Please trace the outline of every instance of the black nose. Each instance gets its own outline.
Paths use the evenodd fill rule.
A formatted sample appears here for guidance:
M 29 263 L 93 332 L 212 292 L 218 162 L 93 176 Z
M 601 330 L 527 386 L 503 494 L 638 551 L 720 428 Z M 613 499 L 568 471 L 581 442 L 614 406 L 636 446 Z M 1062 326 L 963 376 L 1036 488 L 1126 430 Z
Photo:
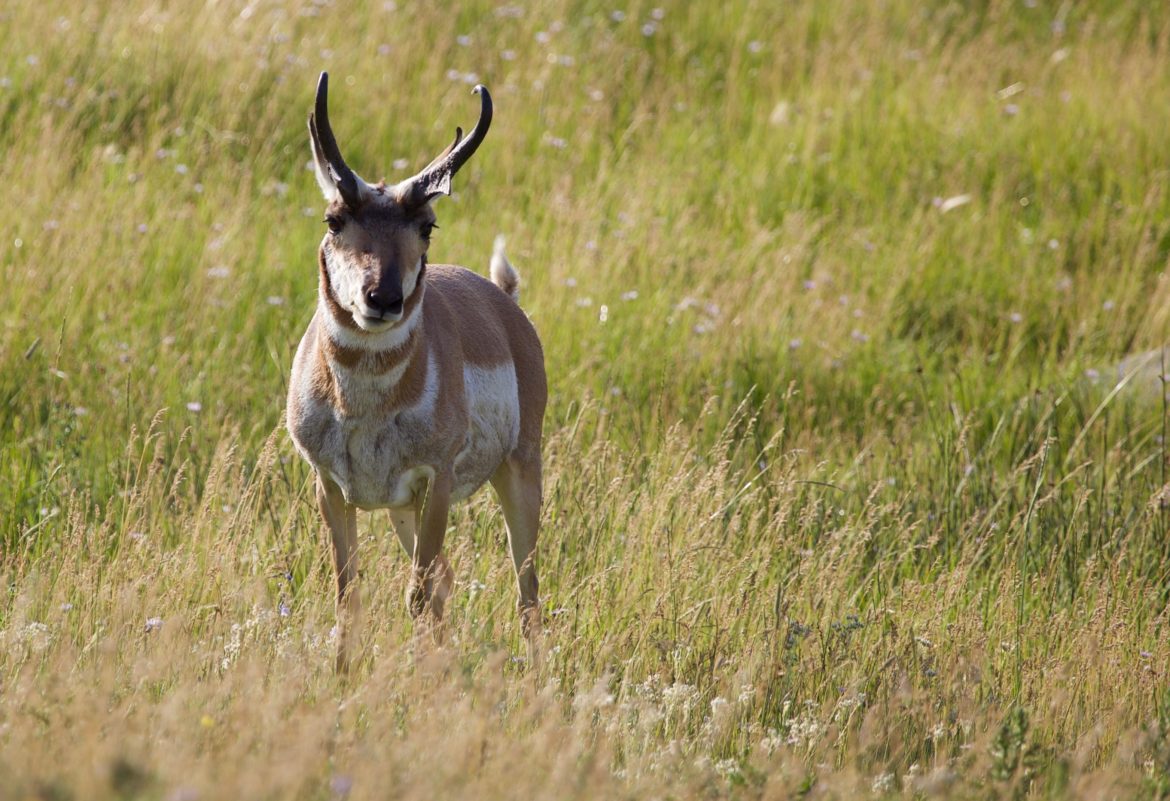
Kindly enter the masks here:
M 402 311 L 403 301 L 400 291 L 377 288 L 366 292 L 365 299 L 368 306 L 373 310 L 382 313 L 398 314 Z

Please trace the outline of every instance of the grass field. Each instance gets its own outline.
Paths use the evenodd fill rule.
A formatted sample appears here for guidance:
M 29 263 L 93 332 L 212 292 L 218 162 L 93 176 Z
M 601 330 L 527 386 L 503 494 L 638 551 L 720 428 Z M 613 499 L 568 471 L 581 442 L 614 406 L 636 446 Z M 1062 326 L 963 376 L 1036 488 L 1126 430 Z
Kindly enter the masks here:
M 1138 0 L 931 2 L 469 2 L 449 11 L 424 3 L 256 0 L 183 4 L 16 0 L 0 8 L 0 266 L 0 799 L 422 798 L 1165 797 L 1170 793 L 1170 556 L 1165 407 L 1157 380 L 1112 393 L 1111 366 L 1166 342 L 1170 320 L 1170 6 Z M 486 82 L 497 100 L 490 136 L 442 202 L 431 259 L 485 270 L 493 238 L 502 232 L 524 280 L 523 303 L 543 337 L 550 379 L 541 570 L 549 658 L 538 670 L 526 667 L 500 513 L 488 490 L 456 510 L 447 542 L 457 578 L 444 648 L 415 638 L 403 598 L 408 570 L 383 514 L 361 518 L 367 657 L 348 678 L 333 673 L 331 569 L 306 470 L 281 423 L 292 353 L 315 304 L 322 203 L 311 173 L 305 123 L 319 70 L 332 72 L 332 119 L 348 161 L 367 178 L 401 179 L 426 163 L 479 110 L 469 84 Z

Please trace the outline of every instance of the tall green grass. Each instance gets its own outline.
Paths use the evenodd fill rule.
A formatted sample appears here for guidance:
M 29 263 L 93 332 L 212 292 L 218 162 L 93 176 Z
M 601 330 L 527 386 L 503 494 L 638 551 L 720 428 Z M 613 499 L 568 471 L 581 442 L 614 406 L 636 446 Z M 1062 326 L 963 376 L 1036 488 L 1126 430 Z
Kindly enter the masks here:
M 321 3 L 15 4 L 0 10 L 0 176 L 8 213 L 0 216 L 0 575 L 0 796 L 7 798 L 774 797 L 920 794 L 968 797 L 1164 797 L 1170 790 L 1166 417 L 1160 381 L 1147 376 L 1114 393 L 1115 364 L 1166 342 L 1169 320 L 1170 12 L 1153 3 L 604 3 Z M 476 116 L 470 83 L 489 84 L 498 106 L 490 137 L 441 202 L 432 258 L 485 270 L 492 238 L 503 232 L 546 352 L 550 381 L 541 572 L 550 656 L 538 670 L 525 666 L 501 517 L 488 490 L 456 510 L 447 542 L 457 578 L 445 647 L 415 639 L 404 602 L 406 565 L 381 514 L 362 518 L 365 661 L 347 679 L 333 675 L 331 574 L 305 470 L 280 421 L 292 353 L 314 305 L 321 202 L 310 172 L 305 122 L 319 70 L 331 70 L 333 122 L 348 160 L 368 179 L 406 177 Z

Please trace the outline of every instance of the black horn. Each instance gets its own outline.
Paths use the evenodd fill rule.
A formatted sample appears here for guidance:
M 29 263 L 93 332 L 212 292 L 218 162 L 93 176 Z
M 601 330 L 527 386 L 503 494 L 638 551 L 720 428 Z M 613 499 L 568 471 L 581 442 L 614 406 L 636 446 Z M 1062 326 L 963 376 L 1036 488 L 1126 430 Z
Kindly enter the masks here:
M 354 173 L 347 165 L 342 157 L 329 121 L 327 104 L 328 98 L 328 72 L 321 72 L 316 94 L 314 114 L 310 116 L 309 124 L 314 143 L 318 147 L 330 170 L 332 178 L 346 205 L 355 208 L 359 205 L 358 179 Z
M 449 195 L 451 190 L 451 180 L 455 173 L 470 159 L 484 139 L 491 123 L 493 112 L 493 106 L 490 94 L 484 85 L 476 85 L 472 92 L 481 96 L 481 110 L 479 120 L 466 139 L 461 139 L 459 128 L 454 143 L 422 171 L 406 182 L 410 196 L 417 202 L 427 202 L 439 195 Z

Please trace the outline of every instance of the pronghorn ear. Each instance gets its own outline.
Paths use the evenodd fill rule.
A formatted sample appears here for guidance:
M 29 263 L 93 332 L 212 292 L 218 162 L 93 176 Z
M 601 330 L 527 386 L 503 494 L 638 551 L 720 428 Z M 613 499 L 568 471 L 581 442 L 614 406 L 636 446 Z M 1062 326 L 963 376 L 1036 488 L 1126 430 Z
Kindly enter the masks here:
M 450 196 L 452 184 L 450 173 L 445 173 L 428 177 L 425 183 L 413 179 L 401 182 L 394 187 L 392 191 L 398 202 L 409 209 L 416 210 L 431 204 L 434 200 L 441 196 Z
M 425 186 L 422 186 L 420 194 L 425 198 L 424 203 L 428 204 L 439 196 L 450 196 L 452 189 L 452 177 L 450 172 L 444 172 L 432 178 Z
M 322 150 L 318 135 L 314 114 L 309 114 L 308 123 L 315 178 L 327 202 L 332 202 L 340 197 L 336 182 L 331 173 L 330 168 Z
M 422 182 L 412 188 L 412 193 L 418 205 L 427 204 L 440 195 L 449 196 L 451 192 L 453 171 L 447 170 L 442 170 L 435 172 L 436 168 L 440 168 L 463 139 L 463 129 L 457 125 L 453 141 L 429 164 L 423 170 L 420 175 L 429 177 L 428 181 Z

